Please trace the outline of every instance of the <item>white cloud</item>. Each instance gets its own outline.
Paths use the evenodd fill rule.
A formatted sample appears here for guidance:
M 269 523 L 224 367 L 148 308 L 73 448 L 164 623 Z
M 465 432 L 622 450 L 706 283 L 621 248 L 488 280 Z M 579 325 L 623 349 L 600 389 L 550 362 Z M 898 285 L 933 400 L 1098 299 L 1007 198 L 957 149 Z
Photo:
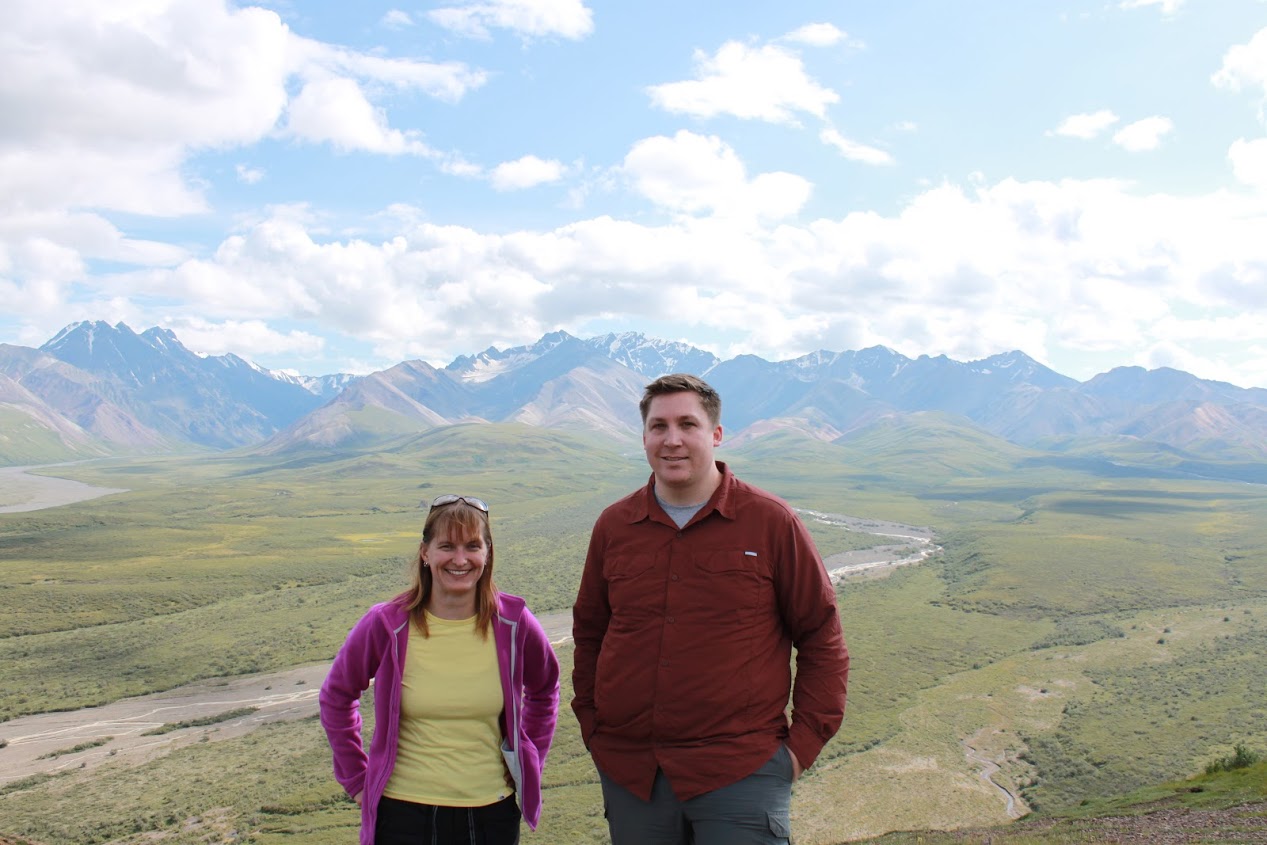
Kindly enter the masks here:
M 1236 90 L 1246 85 L 1257 86 L 1267 92 L 1267 27 L 1258 31 L 1247 44 L 1232 46 L 1225 54 L 1219 71 L 1212 75 L 1211 79 L 1215 86 Z
M 874 165 L 889 165 L 894 164 L 894 158 L 886 151 L 850 140 L 842 135 L 835 129 L 828 128 L 820 131 L 820 140 L 837 149 L 845 158 L 867 164 Z
M 529 342 L 558 327 L 584 335 L 591 321 L 670 322 L 682 336 L 713 329 L 736 339 L 736 350 L 784 359 L 816 348 L 847 349 L 882 343 L 909 355 L 943 353 L 967 361 L 1016 347 L 1045 360 L 1052 348 L 1113 353 L 1126 360 L 1167 341 L 1211 367 L 1233 358 L 1202 346 L 1212 335 L 1242 349 L 1262 341 L 1267 305 L 1267 196 L 1222 194 L 1191 198 L 1143 194 L 1110 180 L 939 185 L 914 197 L 895 215 L 859 211 L 837 219 L 793 221 L 811 187 L 791 174 L 749 174 L 733 150 L 718 138 L 682 132 L 635 143 L 622 169 L 631 186 L 675 216 L 659 226 L 601 216 L 555 228 L 495 234 L 426 222 L 426 215 L 399 206 L 384 212 L 382 223 L 395 221 L 397 233 L 377 241 L 317 234 L 326 224 L 294 208 L 279 210 L 224 241 L 213 255 L 110 278 L 86 277 L 74 254 L 32 249 L 20 260 L 50 279 L 15 290 L 0 283 L 2 294 L 36 296 L 60 318 L 81 312 L 65 304 L 72 284 L 81 287 L 82 316 L 126 313 L 153 299 L 186 299 L 211 326 L 310 322 L 372 344 L 387 363 L 418 356 L 438 364 L 475 349 Z M 1245 384 L 1251 370 L 1226 364 L 1192 372 Z M 302 344 L 289 330 L 269 342 Z
M 796 123 L 795 112 L 804 112 L 823 118 L 828 106 L 839 101 L 838 95 L 809 77 L 799 56 L 784 48 L 774 45 L 754 47 L 734 41 L 725 43 L 712 57 L 698 50 L 695 55 L 696 79 L 652 86 L 648 90 L 654 104 L 666 110 L 706 118 L 726 114 L 745 119 L 754 119 L 777 123 Z
M 253 168 L 240 163 L 235 166 L 235 172 L 239 181 L 245 184 L 252 185 L 257 184 L 265 178 L 265 171 L 260 168 Z
M 478 178 L 484 174 L 484 167 L 468 161 L 460 154 L 450 153 L 440 156 L 437 160 L 437 164 L 442 172 L 465 178 Z
M 433 155 L 431 149 L 417 137 L 417 133 L 406 133 L 388 127 L 385 113 L 371 104 L 356 81 L 345 78 L 333 78 L 309 82 L 289 104 L 285 129 L 287 133 L 301 140 L 320 143 L 327 142 L 344 151 L 359 150 L 389 154 Z
M 1118 116 L 1110 110 L 1100 110 L 1095 112 L 1075 114 L 1067 117 L 1053 130 L 1052 134 L 1067 137 L 1089 140 L 1094 138 L 1119 120 Z
M 560 162 L 553 160 L 545 160 L 533 155 L 528 155 L 514 161 L 505 162 L 497 166 L 492 172 L 490 178 L 494 188 L 500 191 L 509 191 L 529 188 L 542 184 L 557 182 L 564 176 L 566 169 Z
M 410 27 L 414 25 L 414 21 L 411 15 L 403 10 L 395 9 L 390 9 L 381 19 L 380 24 L 390 29 L 400 29 Z
M 1243 183 L 1267 191 L 1267 138 L 1261 138 L 1249 141 L 1240 138 L 1232 144 L 1228 153 L 1236 178 Z
M 162 326 L 173 331 L 184 345 L 192 351 L 209 355 L 221 355 L 232 353 L 251 361 L 267 356 L 283 354 L 311 357 L 320 353 L 325 347 L 324 338 L 302 331 L 280 332 L 271 328 L 263 320 L 226 320 L 217 322 L 195 317 L 183 316 L 162 321 Z
M 198 186 L 189 184 L 180 169 L 185 153 L 177 146 L 95 148 L 77 139 L 69 139 L 40 146 L 16 146 L 8 149 L 0 144 L 0 211 L 37 209 L 51 211 L 80 208 L 91 208 L 162 217 L 195 213 L 206 210 L 205 201 Z
M 0 217 L 0 255 L 7 256 L 0 266 L 7 265 L 8 271 L 19 277 L 53 279 L 59 281 L 79 280 L 85 273 L 85 261 L 100 260 L 145 266 L 172 266 L 187 258 L 187 251 L 176 245 L 127 237 L 102 216 L 84 212 L 36 211 L 23 213 L 11 212 Z
M 750 180 L 743 164 L 733 149 L 716 136 L 702 136 L 682 129 L 672 138 L 661 136 L 644 139 L 634 145 L 624 160 L 623 169 L 636 191 L 665 209 L 692 214 L 703 212 L 724 216 L 778 219 L 795 214 L 809 198 L 813 186 L 801 177 L 781 172 L 761 174 Z
M 366 85 L 377 94 L 401 89 L 455 102 L 487 77 L 459 63 L 438 63 L 365 55 L 295 35 L 273 11 L 257 7 L 238 8 L 221 3 L 166 0 L 131 5 L 75 0 L 54 4 L 32 0 L 12 0 L 0 36 L 0 102 L 5 103 L 4 130 L 0 138 L 0 210 L 20 197 L 24 209 L 96 208 L 146 215 L 171 216 L 205 211 L 204 186 L 184 171 L 187 160 L 199 151 L 242 148 L 272 136 L 288 113 L 305 140 L 325 140 L 350 148 L 389 153 L 418 150 L 417 141 L 407 131 L 389 128 L 383 107 L 370 103 Z M 290 102 L 290 91 L 299 91 L 298 102 Z M 356 125 L 330 125 L 331 119 Z
M 1170 16 L 1176 14 L 1186 0 L 1122 0 L 1120 7 L 1124 9 L 1142 8 L 1152 6 L 1158 6 L 1163 15 Z
M 1170 339 L 1163 339 L 1152 343 L 1135 356 L 1133 364 L 1149 369 L 1156 369 L 1165 367 L 1199 375 L 1203 378 L 1233 383 L 1243 380 L 1243 374 L 1217 354 L 1211 355 L 1202 354 L 1183 344 Z M 1257 368 L 1260 375 L 1267 375 L 1267 368 Z
M 482 86 L 487 80 L 487 72 L 472 69 L 460 62 L 425 62 L 407 59 L 395 59 L 353 52 L 310 41 L 302 41 L 306 59 L 301 75 L 308 79 L 323 79 L 330 75 L 345 76 L 374 83 L 380 83 L 403 91 L 416 90 L 442 101 L 456 103 L 472 90 Z
M 438 25 L 469 37 L 484 39 L 490 38 L 489 28 L 508 29 L 526 37 L 559 36 L 573 40 L 579 40 L 593 33 L 593 12 L 580 0 L 487 0 L 487 2 L 469 2 L 464 5 L 438 8 L 428 13 L 429 18 Z
M 802 26 L 783 37 L 788 41 L 797 42 L 816 47 L 826 47 L 833 46 L 847 39 L 847 33 L 830 23 L 813 23 Z
M 1124 127 L 1114 134 L 1113 140 L 1117 145 L 1130 152 L 1150 151 L 1159 147 L 1163 137 L 1173 131 L 1173 122 L 1168 118 L 1161 116 L 1153 116 L 1133 122 Z

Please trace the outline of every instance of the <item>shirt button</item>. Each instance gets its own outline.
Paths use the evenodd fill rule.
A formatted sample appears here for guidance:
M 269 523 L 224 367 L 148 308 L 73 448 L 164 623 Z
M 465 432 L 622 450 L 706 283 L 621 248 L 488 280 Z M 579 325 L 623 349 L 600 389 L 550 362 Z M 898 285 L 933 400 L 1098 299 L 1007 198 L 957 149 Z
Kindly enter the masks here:
M 677 574 L 673 574 L 671 577 L 672 582 L 673 581 L 677 581 L 679 580 L 679 576 Z
M 661 662 L 661 666 L 667 668 L 669 665 L 669 661 L 667 660 L 662 660 Z
M 667 623 L 671 624 L 675 622 L 675 618 L 671 616 L 668 616 L 666 620 Z

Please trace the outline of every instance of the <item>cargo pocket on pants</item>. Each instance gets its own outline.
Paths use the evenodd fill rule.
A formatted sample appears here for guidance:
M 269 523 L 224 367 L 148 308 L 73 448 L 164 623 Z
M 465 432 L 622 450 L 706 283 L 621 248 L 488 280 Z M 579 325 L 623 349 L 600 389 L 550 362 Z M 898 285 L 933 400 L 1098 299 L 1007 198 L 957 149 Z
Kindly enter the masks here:
M 767 819 L 770 832 L 776 837 L 782 839 L 785 843 L 790 836 L 790 818 L 789 816 L 767 811 Z

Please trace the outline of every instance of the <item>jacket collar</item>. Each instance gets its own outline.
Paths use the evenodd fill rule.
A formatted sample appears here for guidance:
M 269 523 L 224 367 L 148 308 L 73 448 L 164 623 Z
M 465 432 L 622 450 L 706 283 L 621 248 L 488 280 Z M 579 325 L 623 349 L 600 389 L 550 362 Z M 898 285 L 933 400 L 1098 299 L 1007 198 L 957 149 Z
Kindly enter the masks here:
M 518 596 L 498 591 L 497 595 L 498 603 L 497 614 L 507 622 L 512 623 L 519 621 L 526 606 L 525 600 Z M 386 602 L 382 606 L 381 617 L 390 630 L 395 630 L 408 620 L 408 614 L 398 602 L 394 600 Z

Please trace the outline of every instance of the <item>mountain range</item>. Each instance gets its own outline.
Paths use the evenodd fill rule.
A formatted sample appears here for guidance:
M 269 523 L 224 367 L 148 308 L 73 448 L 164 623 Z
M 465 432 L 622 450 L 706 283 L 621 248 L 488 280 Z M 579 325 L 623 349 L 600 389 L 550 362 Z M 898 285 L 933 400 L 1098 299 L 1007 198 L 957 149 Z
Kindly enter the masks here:
M 259 367 L 235 355 L 200 356 L 185 348 L 171 331 L 153 327 L 139 334 L 124 325 L 92 321 L 71 324 L 38 349 L 0 344 L 0 464 L 36 463 L 106 455 L 249 448 L 269 455 L 309 449 L 368 448 L 428 429 L 457 423 L 506 422 L 582 431 L 635 443 L 641 426 L 636 404 L 647 381 L 668 372 L 693 372 L 706 378 L 724 396 L 723 421 L 729 443 L 758 440 L 775 432 L 791 432 L 825 441 L 851 440 L 875 426 L 904 430 L 935 411 L 936 425 L 978 430 L 1026 448 L 1094 453 L 1096 444 L 1164 452 L 1172 462 L 1191 460 L 1267 463 L 1267 389 L 1242 388 L 1166 368 L 1119 367 L 1082 383 L 1055 372 L 1017 350 L 966 363 L 940 356 L 911 359 L 884 347 L 842 352 L 821 351 L 777 363 L 747 354 L 726 361 L 690 345 L 626 333 L 580 339 L 564 332 L 549 333 L 531 345 L 461 356 L 442 369 L 414 359 L 368 375 L 296 376 Z

